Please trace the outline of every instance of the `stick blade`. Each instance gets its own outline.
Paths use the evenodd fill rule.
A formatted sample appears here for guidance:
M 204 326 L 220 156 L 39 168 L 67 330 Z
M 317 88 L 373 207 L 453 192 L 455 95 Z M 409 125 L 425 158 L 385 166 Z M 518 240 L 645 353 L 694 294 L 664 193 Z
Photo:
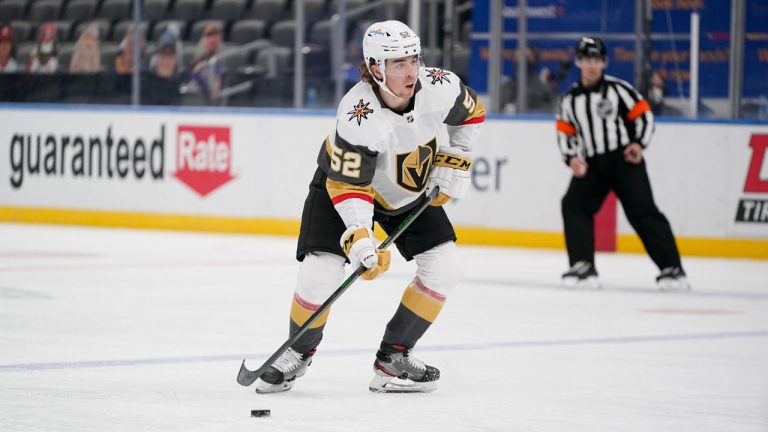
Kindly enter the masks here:
M 245 365 L 245 358 L 242 363 L 237 377 L 237 381 L 240 385 L 245 386 L 249 386 L 255 382 L 259 378 L 260 374 L 256 371 L 249 371 Z

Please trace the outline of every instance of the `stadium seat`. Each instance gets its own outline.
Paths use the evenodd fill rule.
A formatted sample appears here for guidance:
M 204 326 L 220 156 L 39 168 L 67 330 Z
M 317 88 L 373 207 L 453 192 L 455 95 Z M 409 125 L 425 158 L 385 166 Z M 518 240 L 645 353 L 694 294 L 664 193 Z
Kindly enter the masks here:
M 287 72 L 292 71 L 293 67 L 293 51 L 289 48 L 278 46 L 270 46 L 259 51 L 256 57 L 256 64 L 264 69 L 267 78 L 273 78 L 279 76 Z
M 74 49 L 74 43 L 61 43 L 58 47 L 57 60 L 58 58 L 58 66 L 57 71 L 63 73 L 68 73 L 70 67 L 71 59 L 73 55 Z
M 265 25 L 264 21 L 255 19 L 246 19 L 234 22 L 229 34 L 229 41 L 235 44 L 243 44 L 263 38 L 265 34 Z
M 276 45 L 293 49 L 294 45 L 296 26 L 295 21 L 291 20 L 286 20 L 277 22 L 273 25 L 270 34 L 270 40 Z
M 11 25 L 13 30 L 15 43 L 18 43 L 26 41 L 30 39 L 32 35 L 32 25 L 29 21 L 16 20 L 12 20 Z
M 94 17 L 98 5 L 97 0 L 71 0 L 66 6 L 62 16 L 62 19 L 73 21 L 84 21 Z
M 188 70 L 191 66 L 195 58 L 196 46 L 195 44 L 187 44 L 182 47 L 182 54 L 181 59 L 182 63 L 181 68 Z
M 98 17 L 109 19 L 113 21 L 130 17 L 131 5 L 131 0 L 105 0 L 97 14 Z
M 18 19 L 23 19 L 27 5 L 27 0 L 2 0 L 0 3 L 0 16 L 3 22 L 10 21 L 12 22 Z
M 265 70 L 263 67 L 255 65 L 255 60 L 258 56 L 258 54 L 261 50 L 274 46 L 266 39 L 257 39 L 257 40 L 249 42 L 251 48 L 243 52 L 245 53 L 247 59 L 254 64 L 242 64 L 236 69 L 229 69 L 231 70 L 241 77 L 246 76 L 260 76 L 264 74 Z
M 17 56 L 16 58 L 20 69 L 26 71 L 30 54 L 32 50 L 36 48 L 38 42 L 29 41 L 27 42 L 22 42 L 17 45 Z
M 251 9 L 250 17 L 253 18 L 262 20 L 266 22 L 268 26 L 277 21 L 282 17 L 286 10 L 287 0 L 254 0 Z
M 28 15 L 29 21 L 38 22 L 54 21 L 58 19 L 62 6 L 62 0 L 38 0 L 30 7 Z
M 309 42 L 328 48 L 330 47 L 332 36 L 331 31 L 334 29 L 332 21 L 329 19 L 327 20 L 319 21 L 314 24 L 309 34 Z
M 243 17 L 246 7 L 246 0 L 214 0 L 211 6 L 209 17 L 212 19 L 224 20 L 229 21 L 239 19 Z
M 133 21 L 129 19 L 125 19 L 120 21 L 113 26 L 112 33 L 110 39 L 111 41 L 118 42 L 122 41 L 128 29 L 133 25 Z M 147 21 L 143 21 L 139 24 L 139 28 L 142 34 L 146 37 L 149 24 Z
M 205 6 L 205 0 L 177 0 L 170 11 L 170 17 L 174 19 L 191 21 L 203 18 Z
M 308 23 L 313 23 L 319 20 L 326 18 L 327 14 L 326 7 L 326 0 L 304 0 L 305 14 L 305 21 Z
M 164 19 L 169 6 L 170 0 L 144 0 L 142 8 L 142 19 L 152 21 L 156 21 Z
M 293 72 L 293 51 L 289 48 L 278 46 L 272 46 L 260 50 L 256 57 L 256 64 L 253 68 L 255 72 L 253 75 L 257 75 L 261 78 L 254 81 L 254 96 L 252 100 L 255 106 L 289 106 L 292 100 Z
M 115 66 L 115 59 L 119 52 L 119 44 L 112 42 L 106 42 L 101 44 L 100 49 L 102 58 L 102 62 L 103 70 L 108 71 L 113 71 Z
M 249 57 L 251 52 L 247 50 L 243 50 L 234 52 L 223 59 L 225 71 L 234 71 L 248 63 Z

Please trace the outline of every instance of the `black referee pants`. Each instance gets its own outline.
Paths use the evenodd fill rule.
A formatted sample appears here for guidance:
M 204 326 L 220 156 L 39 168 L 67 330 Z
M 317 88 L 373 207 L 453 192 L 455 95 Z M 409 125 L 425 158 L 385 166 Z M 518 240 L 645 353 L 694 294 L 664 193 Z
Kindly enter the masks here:
M 680 266 L 680 257 L 669 222 L 657 207 L 654 201 L 644 159 L 637 165 L 626 162 L 623 156 L 623 148 L 587 159 L 589 166 L 587 175 L 581 178 L 573 177 L 566 193 L 562 200 L 562 211 L 566 243 L 570 265 L 580 261 L 594 262 L 595 249 L 594 244 L 594 214 L 598 212 L 608 192 L 614 191 L 621 203 L 628 220 L 639 236 L 651 259 L 661 269 L 672 266 Z

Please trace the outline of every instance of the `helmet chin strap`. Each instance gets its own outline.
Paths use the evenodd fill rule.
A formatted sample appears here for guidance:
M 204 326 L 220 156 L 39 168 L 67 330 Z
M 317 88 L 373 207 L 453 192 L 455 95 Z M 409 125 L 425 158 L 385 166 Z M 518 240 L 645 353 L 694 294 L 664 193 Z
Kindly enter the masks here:
M 388 93 L 399 100 L 402 100 L 403 98 L 397 95 L 392 91 L 382 82 L 381 84 L 380 82 L 380 88 L 381 88 Z
M 384 71 L 382 71 L 383 80 L 379 80 L 372 72 L 372 76 L 375 81 L 379 86 L 379 87 L 385 91 L 389 94 L 398 99 L 402 99 L 402 98 L 393 92 L 386 84 L 386 75 Z
M 380 88 L 399 100 L 402 100 L 403 98 L 394 93 L 386 84 L 386 76 L 385 69 L 384 65 L 377 65 L 382 75 L 383 79 L 379 80 L 368 65 L 368 69 L 374 81 L 378 84 Z

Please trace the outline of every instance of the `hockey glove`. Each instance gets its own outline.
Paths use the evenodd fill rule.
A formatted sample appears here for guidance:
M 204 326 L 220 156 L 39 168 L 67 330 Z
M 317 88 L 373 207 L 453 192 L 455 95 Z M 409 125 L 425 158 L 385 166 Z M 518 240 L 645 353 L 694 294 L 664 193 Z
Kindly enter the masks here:
M 431 204 L 433 206 L 440 206 L 445 204 L 453 198 L 462 198 L 466 193 L 469 186 L 470 178 L 471 159 L 465 156 L 445 153 L 438 153 L 435 160 L 435 165 L 427 182 L 426 193 L 429 194 L 434 187 L 439 187 L 439 191 L 438 195 Z
M 388 270 L 391 259 L 390 251 L 385 249 L 377 249 L 374 240 L 373 234 L 370 228 L 358 226 L 351 226 L 343 233 L 340 243 L 343 250 L 349 259 L 353 267 L 357 267 L 361 264 L 369 269 L 361 275 L 364 280 L 372 280 Z

